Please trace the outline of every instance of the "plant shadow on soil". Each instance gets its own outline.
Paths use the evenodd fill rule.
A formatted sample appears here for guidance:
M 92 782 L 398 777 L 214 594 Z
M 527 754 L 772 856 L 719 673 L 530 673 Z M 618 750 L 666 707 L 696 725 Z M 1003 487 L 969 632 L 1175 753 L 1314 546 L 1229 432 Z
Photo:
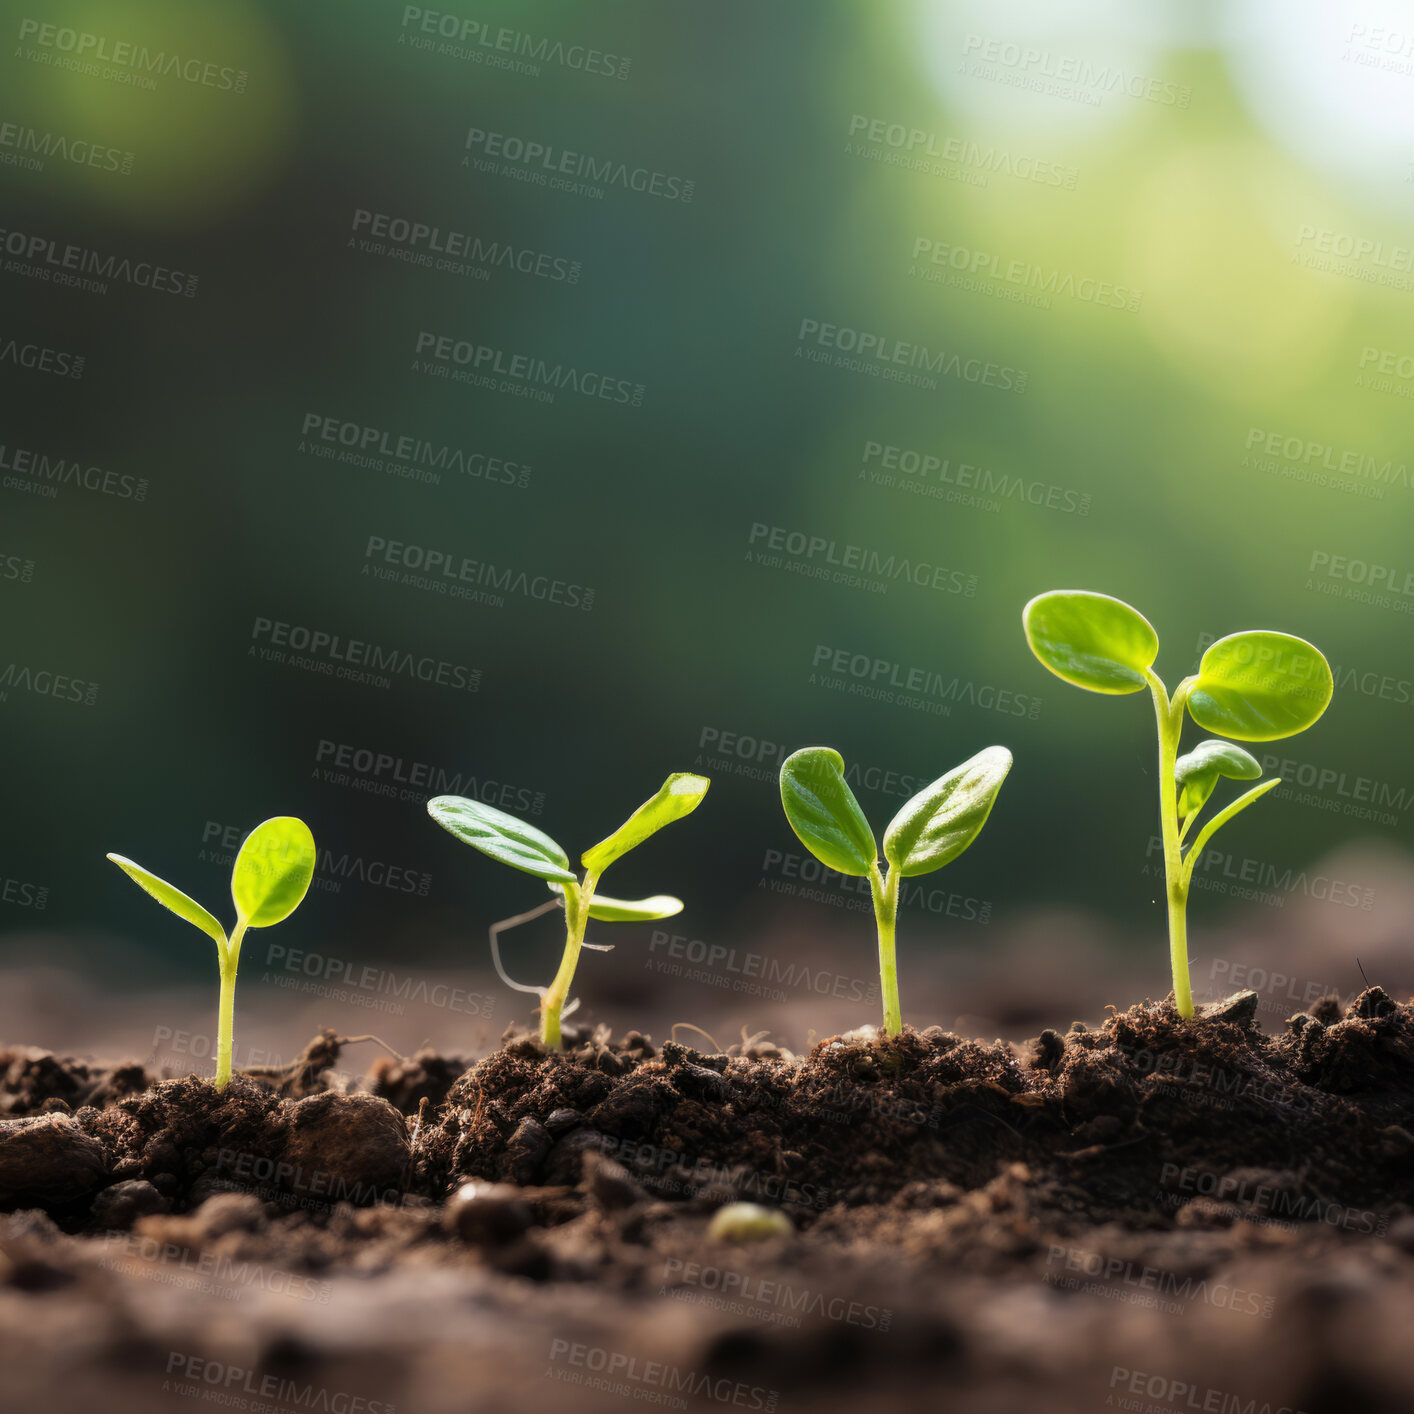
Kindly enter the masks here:
M 476 1064 L 430 1052 L 377 1062 L 357 1084 L 338 1074 L 342 1039 L 325 1031 L 290 1068 L 239 1074 L 221 1098 L 204 1079 L 159 1079 L 135 1063 L 102 1068 L 24 1048 L 0 1048 L 0 1346 L 7 1374 L 51 1409 L 60 1372 L 77 1409 L 100 1391 L 108 1409 L 188 1407 L 219 1367 L 225 1386 L 300 1408 L 304 1390 L 351 1391 L 406 1411 L 482 1407 L 613 1408 L 646 1400 L 671 1407 L 844 1408 L 865 1394 L 911 1399 L 945 1389 L 955 1409 L 1205 1408 L 1406 1410 L 1414 1405 L 1406 1332 L 1414 1312 L 1414 1009 L 1372 986 L 1345 1009 L 1326 999 L 1270 1037 L 1256 1025 L 1256 994 L 1242 992 L 1183 1021 L 1170 1003 L 1144 1003 L 1016 1048 L 930 1029 L 885 1039 L 871 1029 L 821 1041 L 803 1058 L 759 1040 L 716 1055 L 639 1035 L 568 1029 L 563 1052 L 516 1032 Z M 708 1239 L 711 1214 L 734 1200 L 782 1209 L 794 1232 L 745 1246 Z M 86 1330 L 82 1359 L 69 1357 L 76 1322 Z

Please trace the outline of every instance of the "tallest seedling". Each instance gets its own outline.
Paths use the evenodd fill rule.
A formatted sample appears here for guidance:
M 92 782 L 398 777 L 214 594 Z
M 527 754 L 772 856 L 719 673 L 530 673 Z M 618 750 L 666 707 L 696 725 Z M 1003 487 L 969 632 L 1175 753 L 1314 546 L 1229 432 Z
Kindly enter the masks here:
M 1186 711 L 1205 730 L 1240 741 L 1270 741 L 1293 735 L 1312 725 L 1325 711 L 1334 691 L 1331 670 L 1321 652 L 1302 639 L 1279 632 L 1249 631 L 1226 636 L 1207 648 L 1196 675 L 1183 678 L 1171 696 L 1153 668 L 1160 644 L 1155 630 L 1137 610 L 1112 596 L 1086 591 L 1057 590 L 1032 598 L 1023 611 L 1023 625 L 1030 648 L 1045 667 L 1068 683 L 1102 694 L 1123 695 L 1150 688 L 1158 726 L 1160 813 L 1175 1003 L 1182 1017 L 1193 1017 L 1186 939 L 1186 906 L 1194 867 L 1216 830 L 1282 781 L 1275 777 L 1253 787 L 1210 818 L 1184 852 L 1188 832 L 1221 776 L 1250 781 L 1262 776 L 1261 766 L 1248 752 L 1226 740 L 1206 739 L 1182 757 L 1177 754 Z

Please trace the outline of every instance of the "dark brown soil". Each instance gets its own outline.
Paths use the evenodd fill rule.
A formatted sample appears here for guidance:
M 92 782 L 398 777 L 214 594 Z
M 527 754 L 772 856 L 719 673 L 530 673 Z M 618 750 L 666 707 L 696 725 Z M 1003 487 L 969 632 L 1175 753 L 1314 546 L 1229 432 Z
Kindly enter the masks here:
M 1255 994 L 1240 994 L 1185 1023 L 1168 1003 L 1147 1003 L 1016 1049 L 929 1030 L 886 1040 L 869 1031 L 824 1040 L 801 1059 L 759 1041 L 718 1056 L 642 1036 L 579 1032 L 556 1054 L 520 1034 L 471 1067 L 433 1053 L 377 1061 L 357 1086 L 338 1073 L 341 1038 L 324 1032 L 292 1068 L 239 1075 L 221 1098 L 205 1080 L 149 1077 L 136 1065 L 101 1069 L 32 1051 L 0 1051 L 0 1275 L 0 1357 L 16 1407 L 69 1408 L 102 1398 L 105 1410 L 185 1408 L 196 1398 L 300 1410 L 342 1395 L 407 1411 L 477 1408 L 838 1408 L 883 1398 L 965 1410 L 1414 1409 L 1406 1333 L 1414 1311 L 1414 1010 L 1373 987 L 1344 1011 L 1322 1002 L 1269 1038 L 1255 1025 Z M 711 1216 L 734 1200 L 784 1211 L 793 1231 L 745 1245 L 708 1237 Z

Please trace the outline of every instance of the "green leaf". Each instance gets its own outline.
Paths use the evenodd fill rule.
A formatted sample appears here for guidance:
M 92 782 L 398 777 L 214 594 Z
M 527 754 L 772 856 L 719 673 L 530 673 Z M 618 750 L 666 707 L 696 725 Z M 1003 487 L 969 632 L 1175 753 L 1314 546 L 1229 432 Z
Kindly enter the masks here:
M 1293 735 L 1311 726 L 1323 714 L 1333 695 L 1333 679 L 1327 660 L 1314 646 L 1297 637 L 1273 631 L 1253 631 L 1230 635 L 1212 644 L 1203 657 L 1194 687 L 1188 698 L 1188 710 L 1196 722 L 1206 730 L 1242 740 L 1267 741 Z
M 257 826 L 244 841 L 234 864 L 231 883 L 232 896 L 238 910 L 249 926 L 266 927 L 279 923 L 290 915 L 303 899 L 311 881 L 316 861 L 316 850 L 313 837 L 307 825 L 296 817 L 273 817 Z
M 638 808 L 611 835 L 584 852 L 580 860 L 586 870 L 597 874 L 667 825 L 690 814 L 701 803 L 711 783 L 704 777 L 690 773 L 674 773 L 668 777 L 655 795 Z
M 1220 776 L 1240 780 L 1260 779 L 1262 772 L 1261 764 L 1245 750 L 1231 742 L 1208 738 L 1197 744 L 1193 750 L 1178 758 L 1175 767 L 1175 778 L 1179 787 L 1178 812 L 1180 818 L 1185 818 L 1200 809 L 1210 796 Z
M 683 901 L 672 896 L 658 895 L 636 900 L 622 900 L 595 893 L 592 898 L 589 915 L 593 920 L 622 922 L 633 921 L 652 921 L 674 916 L 683 910 Z M 552 882 L 549 886 L 553 892 L 563 894 L 563 886 Z
M 208 935 L 224 950 L 227 943 L 226 933 L 218 921 L 212 914 L 181 891 L 129 859 L 110 852 L 106 857 L 113 862 L 150 895 L 170 910 Z
M 1088 690 L 1111 695 L 1134 693 L 1147 685 L 1146 673 L 1157 657 L 1159 641 L 1154 628 L 1131 606 L 1111 596 L 1088 591 L 1056 590 L 1034 597 L 1023 610 L 1023 624 L 1030 648 L 1043 665 L 1065 681 Z
M 1188 887 L 1195 866 L 1208 842 L 1222 826 L 1266 793 L 1282 784 L 1282 777 L 1272 777 L 1247 791 L 1210 819 L 1200 831 L 1184 859 L 1181 869 L 1181 881 L 1184 888 Z
M 906 877 L 928 873 L 942 867 L 965 851 L 982 830 L 1013 761 L 1008 749 L 994 746 L 986 748 L 910 798 L 890 823 L 884 837 L 883 852 L 891 867 Z
M 844 762 L 839 752 L 827 747 L 805 747 L 791 754 L 781 766 L 780 787 L 785 814 L 798 839 L 823 863 L 841 874 L 867 876 L 877 863 L 877 848 L 873 833 L 843 774 Z
M 432 819 L 459 839 L 498 861 L 548 881 L 577 882 L 576 876 L 568 867 L 568 859 L 563 849 L 546 834 L 506 813 L 472 799 L 448 795 L 428 800 L 427 810 Z

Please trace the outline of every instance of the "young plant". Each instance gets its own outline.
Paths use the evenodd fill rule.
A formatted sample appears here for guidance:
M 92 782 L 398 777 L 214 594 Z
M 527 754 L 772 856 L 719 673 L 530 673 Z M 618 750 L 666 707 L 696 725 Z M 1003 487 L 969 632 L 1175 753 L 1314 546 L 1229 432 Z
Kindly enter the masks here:
M 888 870 L 880 870 L 875 836 L 845 778 L 841 754 L 826 747 L 807 747 L 792 753 L 781 766 L 780 785 L 784 811 L 795 834 L 810 852 L 829 868 L 846 875 L 869 878 L 876 919 L 885 1033 L 893 1037 L 902 1031 L 895 953 L 896 919 L 902 878 L 934 872 L 962 854 L 981 832 L 1013 760 L 1007 748 L 990 746 L 914 795 L 899 811 L 884 833 L 883 850 Z
M 611 898 L 596 893 L 599 878 L 609 866 L 665 826 L 690 814 L 707 794 L 708 779 L 689 773 L 675 773 L 612 834 L 582 854 L 583 879 L 570 870 L 566 852 L 548 835 L 510 815 L 478 801 L 457 796 L 438 796 L 427 803 L 428 814 L 454 836 L 494 859 L 542 879 L 559 898 L 566 914 L 566 942 L 561 964 L 549 989 L 534 988 L 541 996 L 541 1041 L 549 1047 L 561 1045 L 561 1019 L 590 918 L 605 921 L 651 921 L 673 916 L 684 907 L 680 899 L 665 895 L 630 901 Z
M 183 892 L 129 859 L 113 853 L 106 856 L 156 900 L 212 938 L 217 946 L 220 972 L 216 1088 L 224 1091 L 232 1074 L 234 992 L 242 940 L 247 928 L 273 926 L 288 917 L 303 899 L 311 881 L 316 861 L 315 843 L 307 824 L 294 817 L 274 817 L 257 826 L 243 842 L 232 869 L 231 890 L 236 909 L 236 924 L 229 938 L 216 918 Z
M 1261 766 L 1248 752 L 1226 740 L 1206 739 L 1180 758 L 1178 751 L 1185 711 L 1205 730 L 1242 741 L 1270 741 L 1293 735 L 1312 725 L 1324 712 L 1334 692 L 1331 670 L 1321 652 L 1301 638 L 1269 630 L 1232 633 L 1209 646 L 1195 675 L 1182 679 L 1171 696 L 1153 668 L 1160 644 L 1154 628 L 1130 605 L 1101 593 L 1061 590 L 1037 596 L 1024 607 L 1023 626 L 1031 649 L 1045 667 L 1068 683 L 1102 694 L 1123 695 L 1150 688 L 1158 724 L 1160 817 L 1165 870 L 1174 997 L 1180 1015 L 1193 1017 L 1186 939 L 1186 906 L 1194 867 L 1217 830 L 1282 781 L 1274 777 L 1249 790 L 1212 816 L 1184 851 L 1185 838 L 1220 777 L 1253 781 L 1261 776 Z

